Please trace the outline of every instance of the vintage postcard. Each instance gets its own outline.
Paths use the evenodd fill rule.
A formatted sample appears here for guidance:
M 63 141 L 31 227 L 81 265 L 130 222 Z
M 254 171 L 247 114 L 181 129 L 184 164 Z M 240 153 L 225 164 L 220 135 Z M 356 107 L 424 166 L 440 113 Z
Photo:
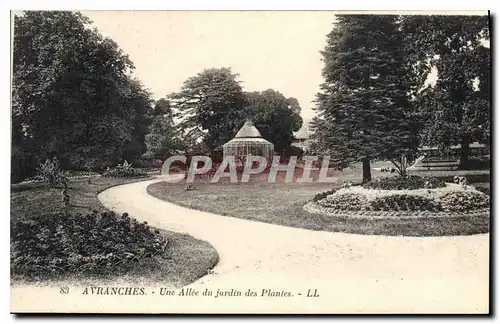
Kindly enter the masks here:
M 484 314 L 490 313 L 490 193 L 491 93 L 490 12 L 192 11 L 12 11 L 11 189 L 10 238 L 11 313 L 260 314 Z

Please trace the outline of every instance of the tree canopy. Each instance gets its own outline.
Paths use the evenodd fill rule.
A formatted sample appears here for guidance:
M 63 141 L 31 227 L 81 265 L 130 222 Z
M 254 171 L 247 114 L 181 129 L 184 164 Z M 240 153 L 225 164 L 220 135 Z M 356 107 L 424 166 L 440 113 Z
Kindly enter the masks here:
M 401 18 L 401 29 L 405 32 L 408 46 L 410 47 L 408 59 L 411 63 L 422 66 L 421 71 L 428 71 L 433 67 L 437 73 L 437 79 L 434 85 L 428 85 L 417 94 L 419 105 L 423 119 L 422 142 L 427 145 L 438 146 L 445 149 L 452 145 L 462 144 L 460 167 L 467 168 L 469 152 L 469 145 L 473 140 L 489 144 L 490 134 L 490 49 L 484 45 L 489 42 L 489 21 L 487 16 L 424 16 L 420 17 L 406 16 Z
M 144 140 L 150 121 L 151 101 L 149 92 L 131 76 L 134 66 L 128 57 L 112 39 L 102 37 L 92 26 L 90 20 L 78 12 L 60 11 L 27 11 L 14 17 L 13 80 L 12 89 L 13 140 L 14 152 L 25 159 L 44 161 L 47 157 L 56 156 L 60 159 L 63 167 L 103 167 L 120 161 L 124 158 L 139 157 L 145 150 Z
M 294 138 L 293 132 L 298 131 L 302 125 L 302 119 L 300 115 L 300 106 L 296 98 L 287 98 L 282 94 L 271 89 L 260 92 L 252 92 L 246 93 L 246 101 L 245 114 L 246 118 L 252 120 L 264 138 L 274 144 L 275 152 L 282 152 L 290 146 Z
M 174 123 L 172 110 L 168 99 L 162 98 L 155 102 L 153 110 L 153 120 L 148 133 L 145 138 L 147 149 L 145 156 L 151 158 L 164 159 L 176 153 L 182 148 L 182 142 L 180 137 L 180 133 L 177 126 Z
M 369 178 L 367 161 L 375 159 L 391 160 L 402 154 L 410 157 L 420 145 L 440 146 L 443 150 L 453 145 L 461 143 L 460 167 L 466 167 L 469 155 L 469 144 L 473 141 L 488 143 L 490 138 L 490 49 L 486 45 L 489 41 L 489 22 L 487 16 L 425 16 L 339 15 L 332 31 L 327 37 L 327 45 L 322 53 L 325 65 L 323 72 L 324 81 L 317 96 L 317 115 L 312 126 L 314 133 L 313 137 L 315 148 L 332 153 L 341 167 L 357 161 L 364 161 L 365 180 Z M 436 75 L 435 83 L 430 81 L 431 72 Z
M 211 150 L 219 148 L 225 143 L 232 139 L 237 132 L 243 125 L 246 120 L 252 120 L 264 138 L 274 143 L 276 151 L 281 151 L 290 146 L 293 139 L 293 132 L 300 129 L 302 122 L 300 115 L 300 106 L 296 98 L 286 98 L 283 94 L 271 89 L 261 92 L 243 92 L 236 75 L 228 67 L 219 69 L 207 69 L 185 81 L 180 92 L 171 94 L 169 98 L 173 107 L 177 112 L 176 116 L 181 119 L 179 126 L 186 134 L 198 134 L 207 148 Z
M 237 130 L 245 102 L 245 98 L 241 87 L 239 83 L 236 79 L 237 75 L 232 73 L 231 68 L 223 68 L 217 69 L 207 69 L 188 79 L 184 82 L 180 91 L 169 96 L 172 106 L 177 110 L 175 115 L 181 119 L 180 128 L 185 130 L 190 129 L 197 128 L 204 131 L 203 141 L 210 150 L 214 150 L 232 138 Z

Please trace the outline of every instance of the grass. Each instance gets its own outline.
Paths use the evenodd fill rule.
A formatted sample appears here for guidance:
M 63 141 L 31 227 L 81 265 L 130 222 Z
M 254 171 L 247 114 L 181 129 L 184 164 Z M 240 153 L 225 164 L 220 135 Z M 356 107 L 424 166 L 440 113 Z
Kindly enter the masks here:
M 188 235 L 160 230 L 161 235 L 166 236 L 169 242 L 167 252 L 152 260 L 145 260 L 124 277 L 119 278 L 125 280 L 129 283 L 138 282 L 159 282 L 168 287 L 182 287 L 207 274 L 218 263 L 218 255 L 215 249 L 206 242 L 195 239 Z M 11 222 L 32 219 L 43 214 L 61 211 L 63 207 L 61 189 L 49 188 L 46 184 L 17 184 L 11 186 Z M 97 198 L 98 193 L 112 186 L 139 181 L 136 179 L 110 178 L 93 178 L 90 185 L 87 179 L 73 179 L 70 183 L 71 206 L 68 211 L 85 213 L 94 210 L 101 212 L 106 211 Z M 51 281 L 89 281 L 114 280 L 118 278 L 79 277 L 73 273 L 65 277 L 51 278 Z M 19 283 L 27 279 L 12 276 L 12 280 Z
M 466 235 L 489 232 L 489 217 L 481 217 L 471 218 L 467 217 L 439 219 L 365 219 L 337 218 L 309 213 L 303 210 L 302 206 L 317 194 L 339 185 L 312 183 L 270 183 L 263 181 L 251 181 L 247 183 L 194 183 L 194 190 L 185 190 L 186 184 L 158 183 L 148 186 L 148 193 L 158 198 L 183 206 L 222 215 L 275 224 L 314 230 L 372 235 L 407 236 L 433 236 Z M 342 180 L 360 182 L 357 169 L 350 169 L 344 172 L 332 172 Z

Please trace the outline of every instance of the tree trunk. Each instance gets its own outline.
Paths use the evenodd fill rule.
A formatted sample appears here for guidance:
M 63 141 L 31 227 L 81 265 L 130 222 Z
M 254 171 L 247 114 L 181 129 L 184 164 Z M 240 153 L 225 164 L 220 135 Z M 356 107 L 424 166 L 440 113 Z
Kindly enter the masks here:
M 460 170 L 465 170 L 469 169 L 469 161 L 470 149 L 469 145 L 471 141 L 470 137 L 466 135 L 462 139 L 461 143 L 459 167 Z
M 365 183 L 369 181 L 371 181 L 371 173 L 370 160 L 368 159 L 363 159 L 362 162 L 363 168 L 362 166 L 363 172 L 363 183 Z

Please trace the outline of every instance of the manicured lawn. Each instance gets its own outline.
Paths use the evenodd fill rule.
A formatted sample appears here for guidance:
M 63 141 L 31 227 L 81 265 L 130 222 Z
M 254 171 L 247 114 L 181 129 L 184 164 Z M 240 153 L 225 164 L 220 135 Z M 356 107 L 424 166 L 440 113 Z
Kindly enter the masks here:
M 168 246 L 167 251 L 159 256 L 139 264 L 128 274 L 118 279 L 125 280 L 129 283 L 138 282 L 161 282 L 164 286 L 177 287 L 184 286 L 207 274 L 218 262 L 218 255 L 215 249 L 208 243 L 183 234 L 160 230 L 161 234 L 168 238 Z M 61 189 L 50 188 L 42 184 L 16 184 L 11 187 L 11 222 L 32 219 L 45 213 L 51 213 L 61 211 L 63 207 Z M 93 179 L 89 185 L 87 179 L 77 179 L 71 180 L 70 189 L 71 203 L 70 212 L 86 213 L 95 210 L 99 212 L 107 211 L 96 198 L 99 192 L 113 186 L 138 181 L 133 179 L 108 178 L 103 177 Z M 68 274 L 68 277 L 50 278 L 54 280 L 81 280 L 86 281 L 94 279 L 98 280 L 113 280 L 118 278 L 98 278 L 80 277 L 74 274 Z M 19 278 L 12 276 L 13 281 L 23 281 L 27 278 Z
M 481 233 L 487 233 L 489 229 L 489 217 L 468 218 L 426 219 L 388 219 L 380 220 L 337 218 L 308 213 L 302 209 L 303 204 L 318 194 L 338 185 L 327 184 L 273 183 L 262 181 L 257 181 L 246 183 L 198 183 L 194 184 L 194 190 L 185 190 L 186 184 L 157 183 L 148 187 L 148 193 L 158 198 L 183 206 L 222 215 L 306 229 L 371 235 L 410 236 L 430 236 L 467 235 Z M 341 180 L 360 182 L 359 174 L 355 168 L 342 173 L 333 172 Z

